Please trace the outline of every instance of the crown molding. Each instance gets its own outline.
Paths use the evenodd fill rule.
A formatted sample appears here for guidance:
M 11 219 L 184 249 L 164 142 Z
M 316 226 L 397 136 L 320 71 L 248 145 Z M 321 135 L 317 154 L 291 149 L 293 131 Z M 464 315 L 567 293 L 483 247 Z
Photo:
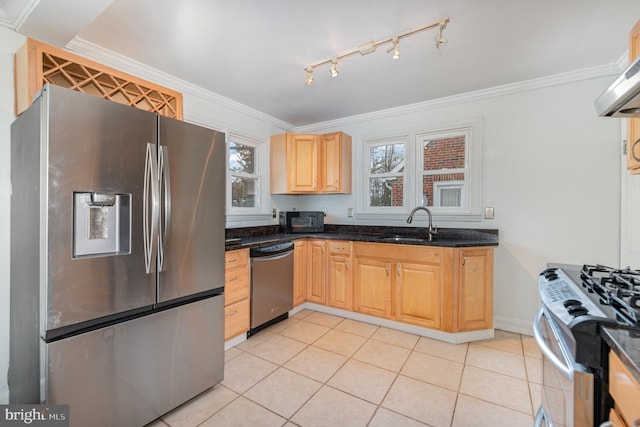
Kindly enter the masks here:
M 268 123 L 288 131 L 294 131 L 295 127 L 288 123 L 240 103 L 207 90 L 181 79 L 148 66 L 83 39 L 75 37 L 64 49 L 100 63 L 173 89 L 189 95 L 204 99 L 218 105 Z
M 6 0 L 1 2 L 0 3 L 0 25 L 4 26 L 13 30 L 17 30 L 24 22 L 37 5 L 40 0 Z
M 470 92 L 412 104 L 381 110 L 298 127 L 294 131 L 302 133 L 311 133 L 333 128 L 338 128 L 357 123 L 423 111 L 492 98 L 527 91 L 533 90 L 590 79 L 619 74 L 625 68 L 620 66 L 620 60 L 614 63 L 554 75 Z

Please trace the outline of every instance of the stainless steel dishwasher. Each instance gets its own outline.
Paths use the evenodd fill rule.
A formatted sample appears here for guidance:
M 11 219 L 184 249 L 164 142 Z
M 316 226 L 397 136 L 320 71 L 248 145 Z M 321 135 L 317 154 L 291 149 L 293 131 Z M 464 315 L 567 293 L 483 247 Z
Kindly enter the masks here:
M 288 242 L 253 248 L 250 250 L 251 264 L 251 312 L 250 329 L 247 334 L 248 338 L 262 329 L 288 317 L 288 311 L 293 308 L 293 292 L 294 242 Z

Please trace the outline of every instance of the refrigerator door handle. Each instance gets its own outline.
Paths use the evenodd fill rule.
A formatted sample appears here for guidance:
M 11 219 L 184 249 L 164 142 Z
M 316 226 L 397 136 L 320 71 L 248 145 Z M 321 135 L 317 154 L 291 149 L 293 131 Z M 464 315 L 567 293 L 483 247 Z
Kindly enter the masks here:
M 170 184 L 169 163 L 168 148 L 165 146 L 160 146 L 159 159 L 159 165 L 160 181 L 162 196 L 162 205 L 160 222 L 162 227 L 159 234 L 160 241 L 159 248 L 159 271 L 166 271 L 165 259 L 164 254 L 166 250 L 170 228 L 171 218 L 171 193 Z
M 155 144 L 148 143 L 146 153 L 144 179 L 143 206 L 143 224 L 145 265 L 147 274 L 154 272 L 156 259 L 157 245 L 159 234 L 158 228 L 159 220 L 159 194 L 158 171 L 157 149 Z

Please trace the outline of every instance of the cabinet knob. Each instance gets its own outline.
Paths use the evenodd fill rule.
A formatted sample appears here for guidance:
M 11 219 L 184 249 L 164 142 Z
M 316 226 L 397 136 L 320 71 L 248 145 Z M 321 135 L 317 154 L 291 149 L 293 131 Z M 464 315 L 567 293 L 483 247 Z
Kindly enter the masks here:
M 238 313 L 238 310 L 237 309 L 233 311 L 228 313 L 228 314 L 225 315 L 225 317 L 229 317 L 234 315 Z
M 640 161 L 640 147 L 637 145 L 640 144 L 640 138 L 633 143 L 631 150 L 631 154 L 634 160 L 639 161 Z

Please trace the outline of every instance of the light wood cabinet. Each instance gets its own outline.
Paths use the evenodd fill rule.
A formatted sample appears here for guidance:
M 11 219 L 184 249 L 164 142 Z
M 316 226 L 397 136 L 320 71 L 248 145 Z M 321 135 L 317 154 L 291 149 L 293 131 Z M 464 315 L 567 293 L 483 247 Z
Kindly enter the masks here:
M 306 294 L 307 279 L 307 261 L 308 257 L 307 253 L 308 245 L 306 240 L 297 240 L 294 245 L 294 292 L 293 301 L 294 307 L 299 305 L 305 302 L 307 293 Z
M 396 264 L 396 293 L 397 297 L 396 319 L 403 322 L 410 323 L 438 330 L 441 326 L 441 317 L 442 313 L 441 304 L 441 272 L 439 266 L 404 262 Z
M 640 174 L 640 118 L 630 118 L 628 121 L 627 156 L 627 166 L 632 174 Z M 630 45 L 629 47 L 630 63 L 640 56 L 640 19 L 632 29 L 630 33 Z
M 351 310 L 352 306 L 352 295 L 353 291 L 352 284 L 351 242 L 347 241 L 328 241 L 329 250 L 328 269 L 327 294 L 327 305 L 347 310 Z
M 272 136 L 270 143 L 270 182 L 272 194 L 308 194 L 331 193 L 351 193 L 351 137 L 341 132 L 322 135 L 288 133 Z
M 320 183 L 318 191 L 324 193 L 333 193 L 350 194 L 352 182 L 351 175 L 352 154 L 351 143 L 351 136 L 341 132 L 333 133 L 322 135 L 320 147 L 320 154 L 319 171 Z
M 449 332 L 458 332 L 489 329 L 493 326 L 493 247 L 452 248 L 353 242 L 353 311 Z
M 392 285 L 391 272 L 391 263 L 386 260 L 363 256 L 354 256 L 353 307 L 354 311 L 375 316 L 386 318 L 391 318 L 391 289 Z
M 354 310 L 363 313 L 437 329 L 442 325 L 442 300 L 441 296 L 442 276 L 440 264 L 441 248 L 371 243 L 354 243 Z
M 609 392 L 615 402 L 615 406 L 613 412 L 615 412 L 613 419 L 609 420 L 619 423 L 613 425 L 630 426 L 637 425 L 640 421 L 640 405 L 637 404 L 640 402 L 640 384 L 629 370 L 624 365 L 618 356 L 613 351 L 609 351 Z
M 28 39 L 22 48 L 16 53 L 14 63 L 15 87 L 15 111 L 16 115 L 27 109 L 31 104 L 34 96 L 48 83 L 64 87 L 169 117 L 179 119 L 183 117 L 181 93 L 138 78 L 79 56 L 32 39 Z
M 309 245 L 308 254 L 308 268 L 307 301 L 313 302 L 321 304 L 326 304 L 327 251 L 327 243 L 323 240 L 309 240 L 307 244 Z
M 250 326 L 250 274 L 249 253 L 249 249 L 239 249 L 225 252 L 225 341 L 248 331 Z
M 457 283 L 458 293 L 458 331 L 465 331 L 479 330 L 492 328 L 493 324 L 493 248 L 460 248 L 454 250 L 454 261 L 456 265 L 457 273 L 453 275 Z

